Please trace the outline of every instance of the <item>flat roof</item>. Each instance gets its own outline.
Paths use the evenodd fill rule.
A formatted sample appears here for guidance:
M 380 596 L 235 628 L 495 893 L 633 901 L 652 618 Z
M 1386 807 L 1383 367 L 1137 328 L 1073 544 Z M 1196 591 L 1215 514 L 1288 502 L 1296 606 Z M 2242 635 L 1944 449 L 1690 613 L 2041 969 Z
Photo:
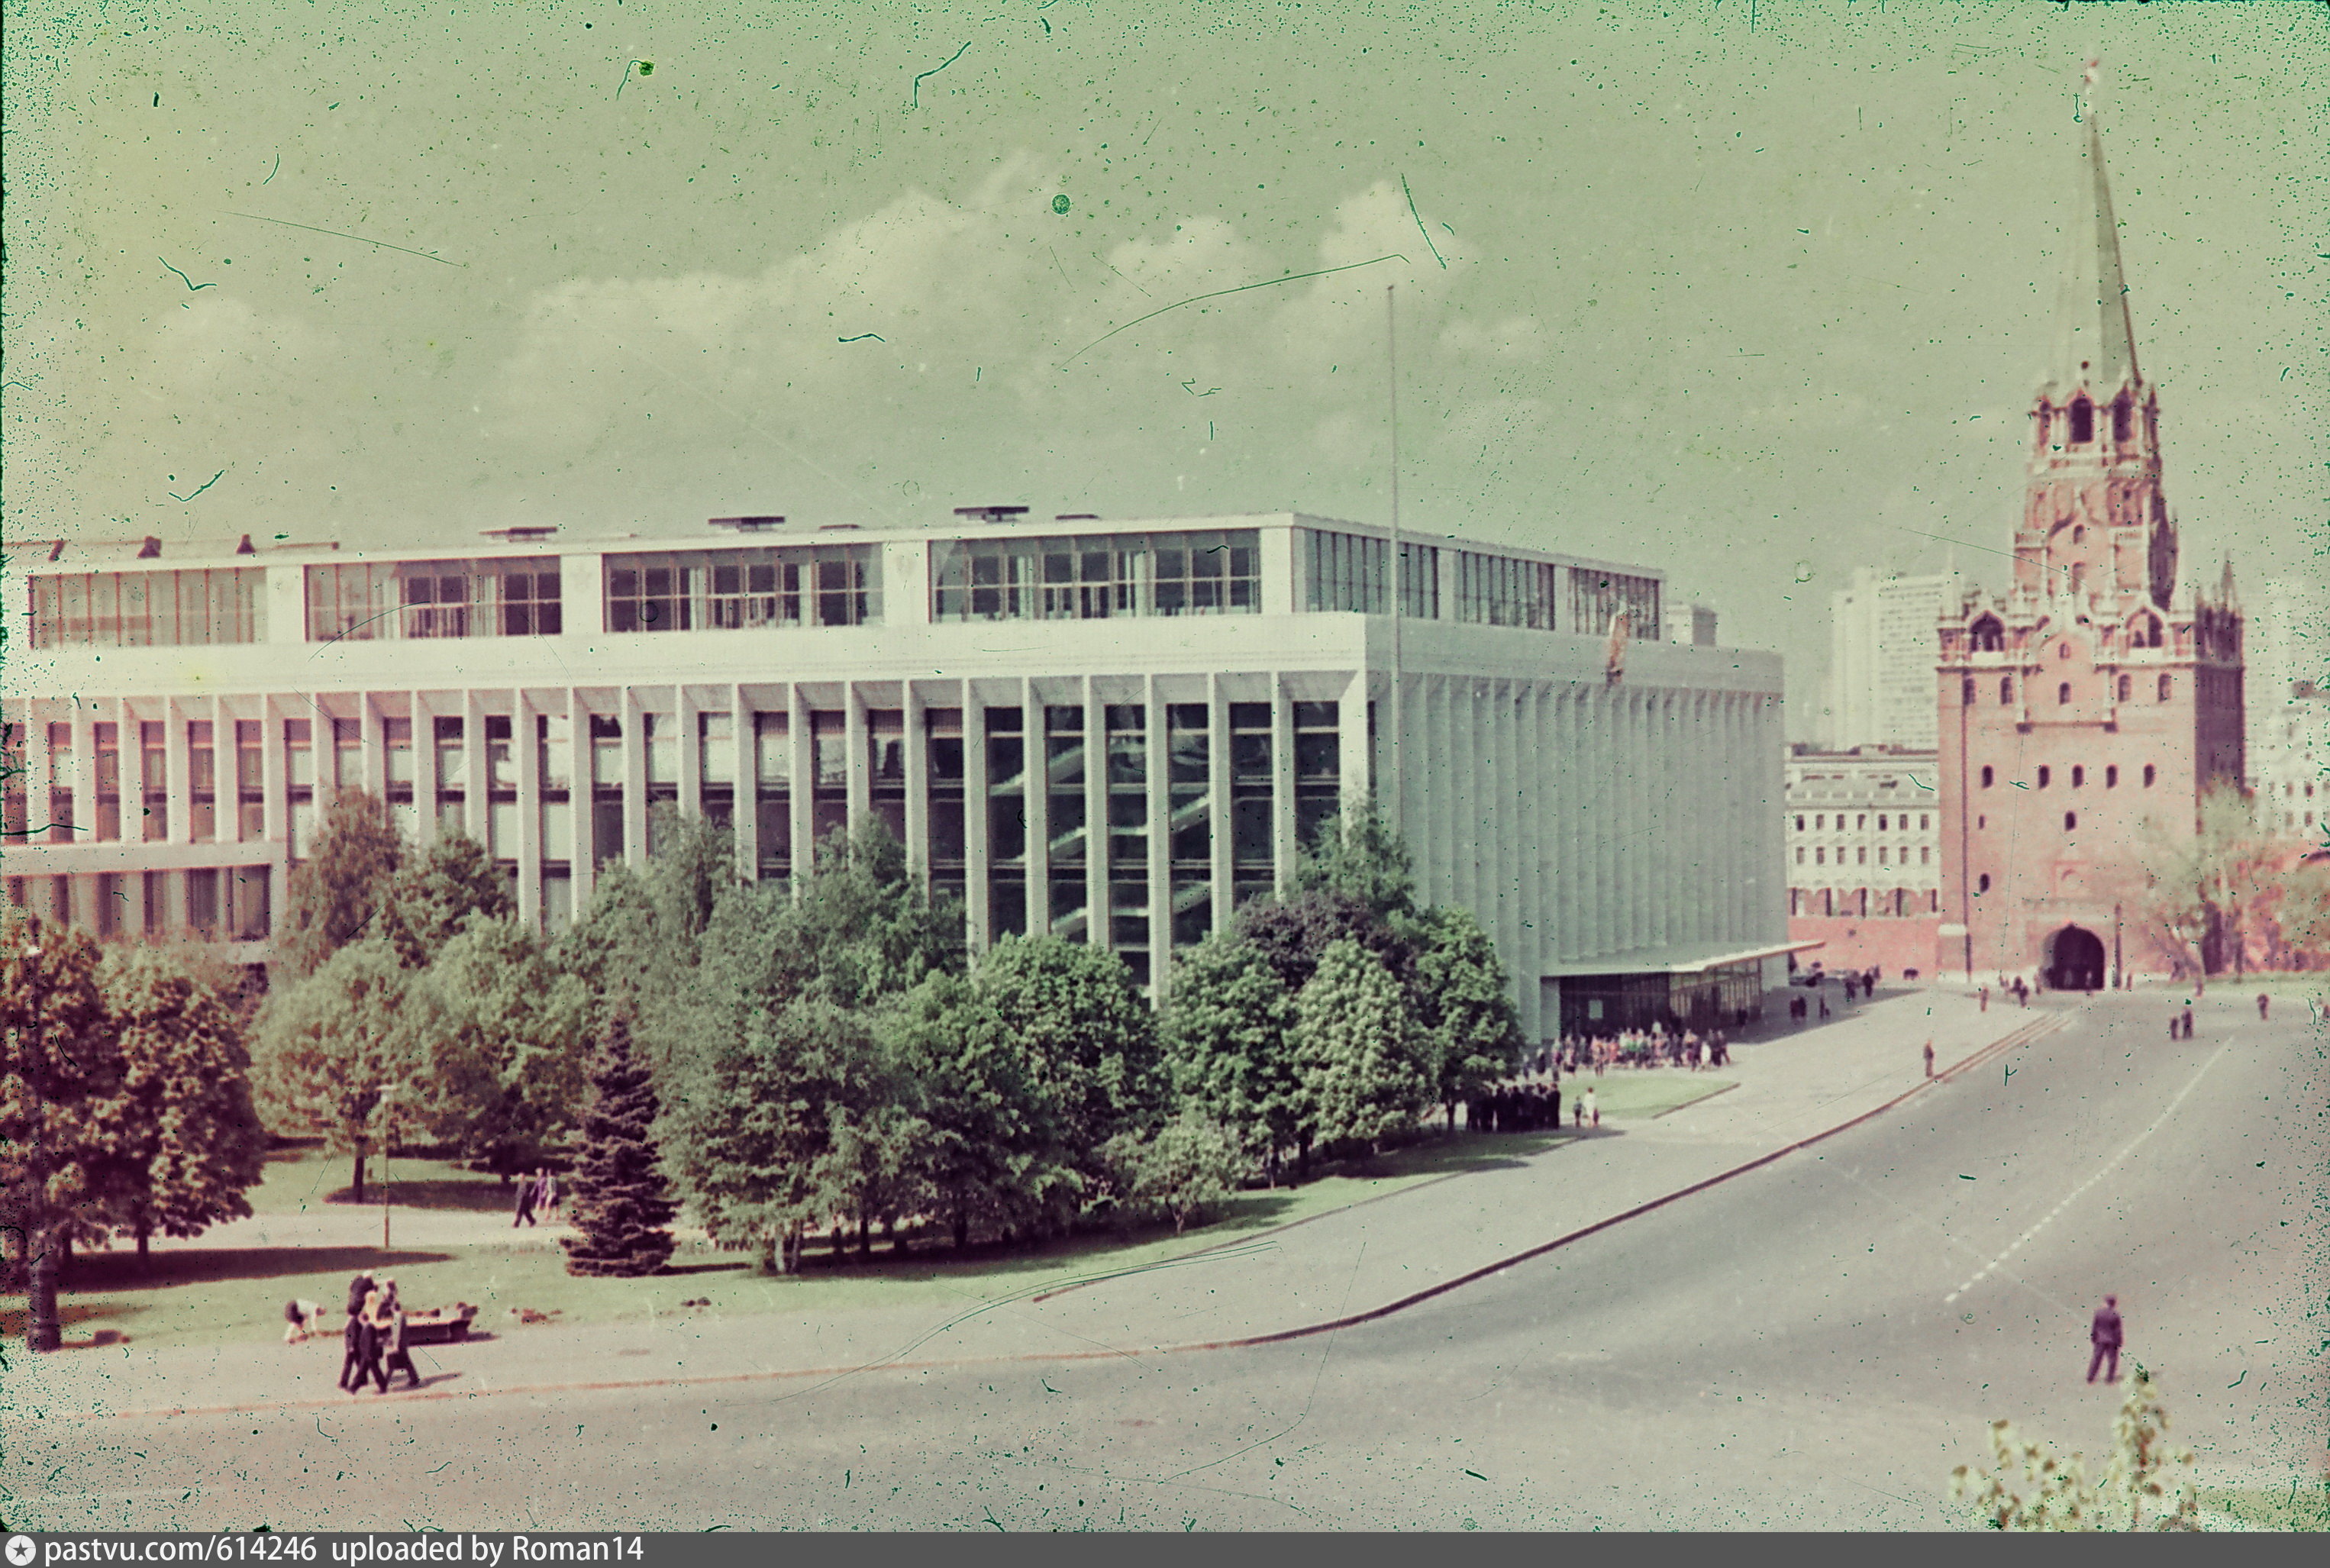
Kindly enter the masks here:
M 1717 968 L 1779 957 L 1825 946 L 1824 939 L 1788 941 L 1742 949 L 1721 944 L 1681 944 L 1655 949 L 1643 949 L 1542 968 L 1539 971 L 1544 978 L 1583 978 L 1592 976 L 1658 973 L 1692 974 Z
M 345 563 L 410 561 L 512 559 L 684 551 L 729 551 L 895 541 L 971 541 L 1238 529 L 1281 530 L 1298 527 L 1388 540 L 1390 530 L 1385 525 L 1289 511 L 1264 513 L 1121 517 L 1027 515 L 1015 521 L 979 522 L 950 515 L 914 524 L 798 522 L 742 534 L 705 524 L 701 532 L 578 534 L 516 539 L 361 548 L 333 540 L 258 540 L 252 553 L 237 553 L 235 540 L 162 541 L 156 555 L 140 554 L 144 540 L 64 541 L 56 561 L 47 559 L 59 542 L 31 537 L 11 540 L 19 571 L 29 577 L 90 571 L 159 571 L 262 566 L 327 559 Z M 1401 533 L 1407 542 L 1664 582 L 1664 569 L 1539 548 L 1409 530 Z

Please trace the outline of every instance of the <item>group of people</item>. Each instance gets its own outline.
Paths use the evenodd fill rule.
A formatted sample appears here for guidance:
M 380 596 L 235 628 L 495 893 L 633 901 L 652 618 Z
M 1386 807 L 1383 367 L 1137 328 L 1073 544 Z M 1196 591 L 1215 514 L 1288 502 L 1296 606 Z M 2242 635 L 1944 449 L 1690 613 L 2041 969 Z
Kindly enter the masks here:
M 1467 1101 L 1467 1127 L 1473 1130 L 1492 1133 L 1513 1133 L 1558 1129 L 1562 1124 L 1563 1094 L 1558 1071 L 1548 1071 L 1542 1078 L 1505 1081 Z M 1599 1125 L 1599 1111 L 1593 1085 L 1586 1084 L 1572 1101 L 1573 1125 L 1580 1129 Z
M 513 1227 L 538 1224 L 537 1214 L 554 1218 L 562 1197 L 555 1176 L 547 1168 L 538 1168 L 529 1173 L 523 1174 L 518 1177 Z
M 1612 1065 L 1642 1068 L 1666 1065 L 1698 1070 L 1728 1065 L 1728 1037 L 1719 1028 L 1702 1033 L 1690 1028 L 1672 1034 L 1656 1023 L 1647 1030 L 1632 1029 L 1604 1036 L 1564 1035 L 1554 1052 L 1554 1064 L 1561 1071 L 1576 1073 L 1590 1068 L 1597 1075 Z
M 406 1315 L 397 1295 L 396 1281 L 391 1276 L 375 1280 L 366 1272 L 353 1277 L 348 1292 L 348 1314 L 344 1334 L 344 1359 L 337 1384 L 346 1393 L 360 1393 L 367 1380 L 374 1382 L 377 1393 L 386 1393 L 393 1375 L 401 1369 L 408 1376 L 407 1387 L 417 1387 L 421 1381 L 406 1344 Z

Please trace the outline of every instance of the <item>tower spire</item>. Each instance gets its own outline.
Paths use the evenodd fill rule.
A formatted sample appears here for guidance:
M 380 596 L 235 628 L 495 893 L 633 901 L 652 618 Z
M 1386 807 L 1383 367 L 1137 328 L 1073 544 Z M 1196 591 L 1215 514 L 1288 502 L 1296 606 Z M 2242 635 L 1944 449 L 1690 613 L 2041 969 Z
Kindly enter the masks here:
M 2100 401 L 2107 400 L 2122 385 L 2140 382 L 2117 235 L 2096 114 L 2090 99 L 2082 113 L 2086 131 L 2077 193 L 2066 228 L 2064 269 L 2059 298 L 2053 354 L 2042 389 L 2060 403 L 2083 386 Z M 2092 88 L 2100 61 L 2089 61 L 2082 87 Z

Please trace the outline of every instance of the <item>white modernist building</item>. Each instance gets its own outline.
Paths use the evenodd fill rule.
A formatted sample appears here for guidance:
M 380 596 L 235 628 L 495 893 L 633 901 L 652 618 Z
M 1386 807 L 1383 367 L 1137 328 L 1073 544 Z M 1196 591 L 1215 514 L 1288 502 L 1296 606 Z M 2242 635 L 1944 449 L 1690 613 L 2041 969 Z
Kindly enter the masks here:
M 1841 751 L 1868 745 L 1931 751 L 1937 745 L 1934 671 L 1938 648 L 1937 625 L 1944 605 L 1961 586 L 1956 575 L 1881 576 L 1867 568 L 1856 571 L 1849 587 L 1831 594 L 1832 659 L 1828 680 L 1828 729 L 1831 749 Z
M 1169 978 L 1161 955 L 1225 923 L 1239 902 L 1288 884 L 1303 836 L 1347 799 L 1374 794 L 1410 841 L 1424 896 L 1474 910 L 1499 946 L 1531 1036 L 1664 1011 L 1729 1013 L 1757 1005 L 1761 963 L 1787 948 L 1781 825 L 1781 666 L 1776 655 L 1662 641 L 1657 571 L 1452 540 L 1403 547 L 1401 615 L 1391 616 L 1392 543 L 1382 529 L 1290 514 L 1119 522 L 989 507 L 912 529 L 787 528 L 781 518 L 725 518 L 726 535 L 561 542 L 552 529 L 507 530 L 480 548 L 403 551 L 41 545 L 16 553 L 5 713 L 13 750 L 5 873 L 12 899 L 115 937 L 194 935 L 260 962 L 288 874 L 336 788 L 384 796 L 420 838 L 457 827 L 505 864 L 524 917 L 554 929 L 586 906 L 597 866 L 647 855 L 651 807 L 665 799 L 727 822 L 750 874 L 802 878 L 824 834 L 867 817 L 886 821 L 923 877 L 962 900 L 974 950 L 1004 932 L 1052 933 L 1110 946 L 1154 986 Z M 1618 609 L 1635 630 L 1615 660 L 1606 639 Z
M 2256 795 L 2260 826 L 2269 833 L 2319 847 L 2330 825 L 2330 586 L 2315 580 L 2283 578 L 2268 581 L 2244 598 L 2249 601 L 2246 632 L 2245 751 L 2249 786 Z

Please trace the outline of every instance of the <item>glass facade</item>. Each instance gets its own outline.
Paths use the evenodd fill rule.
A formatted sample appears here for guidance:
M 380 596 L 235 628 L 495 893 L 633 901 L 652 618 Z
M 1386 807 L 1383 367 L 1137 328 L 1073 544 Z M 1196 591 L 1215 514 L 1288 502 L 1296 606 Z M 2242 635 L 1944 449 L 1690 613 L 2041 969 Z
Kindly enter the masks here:
M 791 780 L 792 769 L 790 714 L 781 711 L 754 715 L 754 772 L 757 879 L 781 882 L 791 877 L 792 839 Z
M 1205 704 L 1175 704 L 1168 706 L 1168 797 L 1166 829 L 1168 834 L 1172 944 L 1177 947 L 1201 942 L 1212 929 L 1212 847 L 1211 740 L 1208 711 Z
M 1048 911 L 1051 934 L 1073 940 L 1085 940 L 1089 930 L 1087 859 L 1085 709 L 1081 705 L 1054 705 L 1045 708 L 1046 728 L 1045 748 L 1049 887 Z
M 879 549 L 868 544 L 848 544 L 609 554 L 602 561 L 607 628 L 613 632 L 776 628 L 878 624 L 882 618 Z
M 1302 530 L 1306 609 L 1313 612 L 1389 615 L 1389 540 L 1316 530 Z M 1401 564 L 1402 615 L 1414 619 L 1439 618 L 1438 547 L 1403 538 Z
M 33 647 L 80 646 L 129 647 L 252 643 L 261 637 L 261 568 L 50 574 L 31 577 L 31 640 Z
M 1547 630 L 1556 629 L 1557 568 L 1551 564 L 1468 551 L 1455 553 L 1456 619 L 1463 622 Z
M 931 547 L 932 618 L 938 621 L 1091 619 L 1257 613 L 1260 606 L 1259 534 L 1255 529 L 1161 534 L 983 539 L 933 542 Z
M 558 635 L 563 629 L 560 563 L 555 557 L 322 564 L 306 567 L 307 636 L 310 641 L 454 638 Z
M 1656 579 L 1573 566 L 1568 568 L 1569 584 L 1568 623 L 1570 628 L 1585 635 L 1606 635 L 1613 617 L 1622 609 L 1628 614 L 1632 638 L 1658 641 L 1664 636 L 1661 617 L 1660 583 Z
M 990 707 L 985 710 L 984 726 L 986 745 L 990 929 L 994 935 L 1025 934 L 1028 928 L 1027 903 L 1028 830 L 1025 715 L 1019 707 Z

